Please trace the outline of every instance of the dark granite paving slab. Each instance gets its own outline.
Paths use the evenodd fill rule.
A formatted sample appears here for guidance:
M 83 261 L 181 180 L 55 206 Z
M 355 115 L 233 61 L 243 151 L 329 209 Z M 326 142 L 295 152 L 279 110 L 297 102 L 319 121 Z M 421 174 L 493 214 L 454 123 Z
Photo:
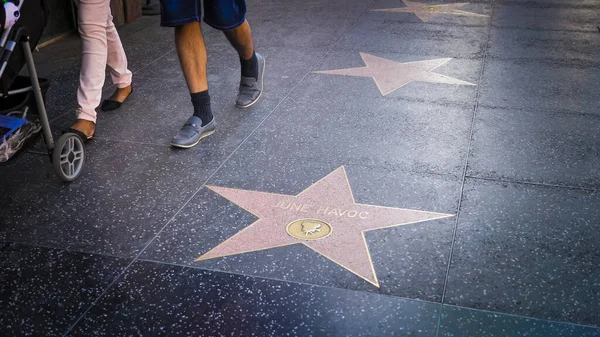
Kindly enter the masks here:
M 600 213 L 597 206 L 600 202 L 597 193 L 578 190 L 483 181 L 467 179 L 446 292 L 446 303 L 501 312 L 552 320 L 600 326 L 599 311 L 600 295 L 597 262 L 600 257 L 596 246 L 600 238 L 595 227 L 600 218 Z
M 14 244 L 8 244 L 4 246 L 0 245 L 0 336 L 61 336 L 84 313 L 87 308 L 128 264 L 129 260 L 103 256 L 85 254 Z
M 265 123 L 248 142 L 246 146 L 256 152 L 266 153 L 277 158 L 301 158 L 312 161 L 316 158 L 327 158 L 342 164 L 354 164 L 372 166 L 387 166 L 411 171 L 457 175 L 462 174 L 467 148 L 473 107 L 434 104 L 423 102 L 383 98 L 371 79 L 315 74 L 305 80 Z M 445 95 L 442 84 L 440 90 L 430 90 L 429 93 Z
M 590 114 L 597 114 L 600 109 L 600 95 L 595 86 L 600 80 L 600 70 L 596 67 L 587 68 L 577 67 L 575 63 L 567 66 L 560 66 L 544 64 L 518 63 L 510 61 L 490 60 L 486 63 L 486 67 L 481 84 L 480 105 L 488 107 L 497 107 L 511 109 L 525 109 L 543 111 L 551 111 Z
M 499 0 L 498 3 L 504 4 L 538 8 L 580 8 L 587 9 L 596 7 L 598 5 L 596 1 L 592 0 L 530 0 L 526 1 L 516 0 Z
M 253 31 L 253 37 L 256 45 L 260 47 L 287 47 L 296 50 L 318 47 L 329 47 L 368 9 L 373 1 L 348 1 L 336 0 L 334 1 L 298 1 L 249 3 L 247 18 Z
M 535 30 L 492 28 L 490 32 L 490 38 L 488 52 L 488 60 L 499 60 L 510 61 L 523 65 L 529 65 L 534 68 L 541 64 L 557 68 L 562 67 L 570 67 L 578 69 L 588 69 L 600 66 L 600 60 L 597 55 L 597 50 L 593 47 L 598 38 L 598 31 L 584 32 Z
M 502 5 L 493 17 L 501 22 L 491 30 L 486 67 L 483 78 L 480 104 L 484 106 L 502 107 L 518 109 L 548 110 L 592 114 L 597 114 L 598 106 L 597 92 L 594 88 L 600 77 L 597 70 L 599 65 L 596 49 L 593 47 L 598 37 L 598 32 L 596 28 L 597 21 L 586 30 L 582 20 L 585 16 L 577 15 L 569 18 L 570 8 L 535 8 L 540 4 L 524 2 L 523 6 L 530 4 L 533 8 L 524 8 L 514 4 L 507 6 Z M 521 18 L 523 22 L 514 26 L 502 24 L 505 16 L 507 21 Z M 560 25 L 576 24 L 581 26 L 567 28 Z M 556 16 L 546 13 L 547 10 L 558 11 Z M 522 14 L 534 9 L 534 13 Z M 587 8 L 586 12 L 595 12 Z M 538 24 L 546 25 L 539 28 Z
M 564 324 L 560 323 L 514 316 L 450 306 L 444 306 L 442 310 L 442 316 L 438 336 L 443 337 L 478 337 L 482 336 L 491 337 L 503 337 L 507 336 L 522 337 L 593 337 L 600 336 L 600 329 L 569 324 Z
M 334 287 L 377 292 L 440 302 L 454 220 L 450 218 L 368 232 L 366 238 L 381 288 L 377 288 L 303 245 L 296 245 L 198 262 L 194 260 L 249 225 L 256 220 L 254 216 L 207 189 L 202 189 L 140 258 L 202 268 Z M 345 167 L 357 203 L 413 209 L 453 214 L 456 210 L 460 181 L 452 177 L 402 172 L 389 169 L 350 165 Z M 336 169 L 341 164 L 331 164 L 308 162 L 303 159 L 291 159 L 278 158 L 258 152 L 251 148 L 237 153 L 209 182 L 210 185 L 295 195 Z
M 596 188 L 600 187 L 600 135 L 598 131 L 600 127 L 600 117 L 559 113 L 543 113 L 526 110 L 511 110 L 480 108 L 476 117 L 471 156 L 469 162 L 468 175 L 493 179 L 520 181 Z
M 2 188 L 0 199 L 2 214 L 0 221 L 0 239 L 82 251 L 132 257 L 143 247 L 203 183 L 225 157 L 222 153 L 207 151 L 198 148 L 188 151 L 174 151 L 168 147 L 98 140 L 87 145 L 87 163 L 83 174 L 75 183 L 63 184 L 58 180 L 47 157 L 43 156 L 27 155 L 9 165 L 0 167 L 0 184 Z
M 118 283 L 88 313 L 69 335 L 74 336 L 127 336 L 131 335 L 154 336 L 171 336 L 176 335 L 199 336 L 400 336 L 435 336 L 439 305 L 376 295 L 219 273 L 196 270 L 183 267 L 137 262 Z
M 369 52 L 390 52 L 417 55 L 424 58 L 431 57 L 449 57 L 474 59 L 481 58 L 484 53 L 488 27 L 489 17 L 460 17 L 452 15 L 439 16 L 444 22 L 439 22 L 438 18 L 424 23 L 414 13 L 406 13 L 369 11 L 341 40 L 337 48 L 345 50 L 359 50 Z M 490 9 L 489 5 L 478 4 L 481 14 L 489 14 Z M 398 8 L 402 5 L 378 5 L 375 9 Z
M 599 12 L 600 6 L 597 1 L 591 0 L 584 1 L 572 0 L 568 1 L 560 0 L 556 0 L 548 1 L 544 0 L 530 1 L 504 0 L 495 2 L 494 14 L 492 20 L 492 25 L 504 28 L 513 29 L 549 30 L 556 31 L 573 31 L 590 32 L 597 31 L 596 27 L 599 19 Z

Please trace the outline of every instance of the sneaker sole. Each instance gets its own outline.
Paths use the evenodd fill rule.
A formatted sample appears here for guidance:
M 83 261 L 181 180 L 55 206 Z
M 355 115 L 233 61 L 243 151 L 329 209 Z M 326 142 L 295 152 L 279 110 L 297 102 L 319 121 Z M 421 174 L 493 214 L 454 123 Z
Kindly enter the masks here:
M 171 143 L 171 146 L 175 147 L 180 148 L 186 149 L 191 148 L 199 144 L 200 141 L 205 138 L 213 134 L 216 130 L 213 130 L 203 135 L 194 143 L 190 145 L 184 145 Z
M 263 67 L 263 71 L 261 77 L 261 82 L 262 84 L 259 96 L 252 102 L 250 104 L 246 105 L 237 105 L 236 103 L 236 107 L 243 109 L 249 108 L 250 107 L 257 103 L 261 97 L 264 90 L 264 75 L 266 68 L 266 59 L 263 58 L 264 62 Z

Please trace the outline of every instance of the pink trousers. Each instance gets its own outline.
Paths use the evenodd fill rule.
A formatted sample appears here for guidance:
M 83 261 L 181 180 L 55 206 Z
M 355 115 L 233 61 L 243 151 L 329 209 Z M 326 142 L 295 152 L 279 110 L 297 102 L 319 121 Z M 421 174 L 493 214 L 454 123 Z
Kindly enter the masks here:
M 113 82 L 119 89 L 129 86 L 132 80 L 132 73 L 127 68 L 127 59 L 120 39 L 114 23 L 110 8 L 110 0 L 77 0 L 79 17 L 79 30 L 82 41 L 82 62 L 80 76 L 80 84 L 77 95 L 79 107 L 77 111 L 78 119 L 82 119 L 96 122 L 96 109 L 99 105 L 102 97 L 102 91 L 105 79 L 106 66 L 108 66 Z

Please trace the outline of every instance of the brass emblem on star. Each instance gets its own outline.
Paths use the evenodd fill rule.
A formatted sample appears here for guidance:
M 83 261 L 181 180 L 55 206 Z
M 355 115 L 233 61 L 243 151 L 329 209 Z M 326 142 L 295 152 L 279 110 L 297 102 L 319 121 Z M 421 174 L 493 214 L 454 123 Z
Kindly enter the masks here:
M 314 240 L 323 239 L 329 236 L 332 232 L 332 227 L 327 223 L 323 221 L 315 219 L 302 219 L 291 222 L 286 228 L 286 230 L 289 235 L 298 239 L 305 240 Z

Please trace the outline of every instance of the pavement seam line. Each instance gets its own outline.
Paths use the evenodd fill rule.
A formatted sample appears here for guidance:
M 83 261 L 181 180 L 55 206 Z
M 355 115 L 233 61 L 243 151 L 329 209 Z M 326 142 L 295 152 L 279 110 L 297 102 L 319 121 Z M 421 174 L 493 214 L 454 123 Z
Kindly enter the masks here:
M 467 177 L 468 167 L 472 149 L 475 124 L 477 113 L 479 109 L 479 101 L 481 97 L 482 80 L 485 73 L 486 62 L 489 50 L 495 2 L 496 1 L 492 0 L 489 18 L 487 34 L 485 40 L 485 48 L 479 76 L 472 116 L 466 158 L 465 158 L 459 197 L 457 207 L 456 218 L 452 236 L 452 238 L 446 271 L 444 280 L 444 284 L 440 304 L 440 310 L 437 323 L 435 336 L 439 337 L 445 299 L 447 290 L 448 282 L 457 234 L 460 217 L 460 213 L 464 196 L 464 190 Z
M 594 193 L 598 191 L 598 188 L 567 185 L 557 184 L 552 184 L 540 182 L 526 181 L 515 180 L 494 178 L 488 178 L 484 177 L 467 175 L 466 178 L 477 180 L 487 181 L 499 183 L 512 184 L 533 186 L 549 188 L 554 188 L 576 190 L 590 192 Z

